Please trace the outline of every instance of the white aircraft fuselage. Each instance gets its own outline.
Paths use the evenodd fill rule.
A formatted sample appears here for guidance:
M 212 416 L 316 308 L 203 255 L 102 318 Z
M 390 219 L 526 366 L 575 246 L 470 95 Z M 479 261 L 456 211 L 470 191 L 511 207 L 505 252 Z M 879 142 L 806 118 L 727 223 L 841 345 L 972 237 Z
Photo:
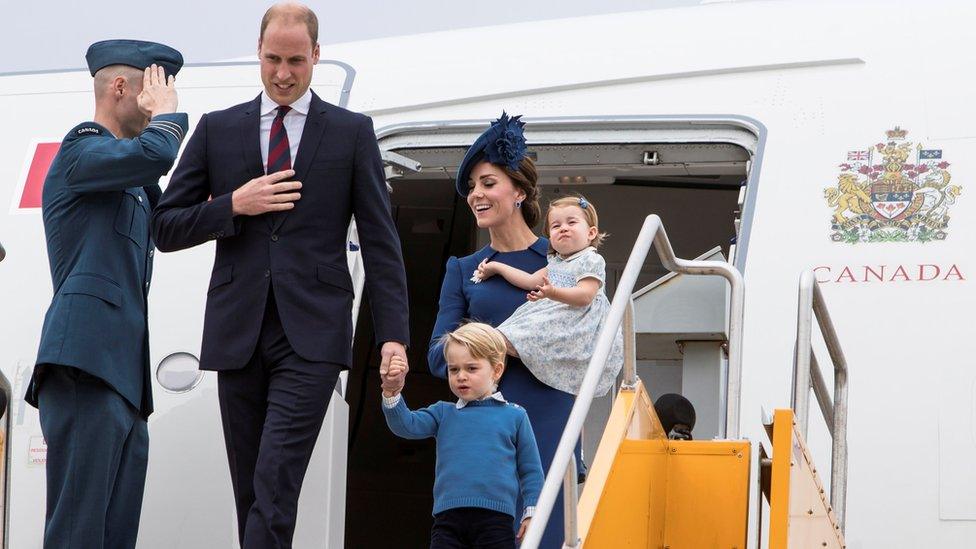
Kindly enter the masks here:
M 753 440 L 763 439 L 762 411 L 790 406 L 798 276 L 813 268 L 850 364 L 849 459 L 846 533 L 847 547 L 966 547 L 976 535 L 976 374 L 972 357 L 976 231 L 976 107 L 976 78 L 966 51 L 976 6 L 960 2 L 784 2 L 721 4 L 459 30 L 322 47 L 324 61 L 316 70 L 312 88 L 324 99 L 373 116 L 388 173 L 409 271 L 432 280 L 433 294 L 411 295 L 413 314 L 430 329 L 445 255 L 486 243 L 454 196 L 450 179 L 464 148 L 501 111 L 525 115 L 528 145 L 539 154 L 544 196 L 580 191 L 592 199 L 613 235 L 607 250 L 608 270 L 620 269 L 644 215 L 661 215 L 681 257 L 694 257 L 718 244 L 743 273 L 746 287 L 740 433 Z M 40 547 L 44 515 L 44 445 L 36 410 L 22 402 L 51 290 L 39 200 L 44 171 L 65 132 L 94 113 L 90 74 L 74 71 L 0 75 L 0 210 L 0 243 L 7 252 L 0 269 L 4 308 L 0 368 L 12 386 L 9 440 L 7 548 Z M 232 547 L 236 539 L 234 508 L 216 398 L 216 376 L 195 372 L 213 247 L 211 243 L 188 251 L 157 255 L 149 304 L 151 355 L 157 409 L 150 419 L 150 460 L 139 547 Z M 332 405 L 303 490 L 295 547 L 337 547 L 350 540 L 357 518 L 394 473 L 350 475 L 348 500 L 346 473 L 364 459 L 346 440 L 368 430 L 377 405 L 378 383 L 353 369 Z M 179 77 L 180 108 L 194 125 L 203 113 L 248 101 L 262 91 L 256 60 L 185 67 Z M 823 478 L 829 477 L 829 437 L 814 404 L 809 441 Z M 350 266 L 360 294 L 363 273 L 351 231 Z M 657 152 L 659 163 L 609 159 L 630 153 Z M 661 274 L 648 266 L 648 281 Z

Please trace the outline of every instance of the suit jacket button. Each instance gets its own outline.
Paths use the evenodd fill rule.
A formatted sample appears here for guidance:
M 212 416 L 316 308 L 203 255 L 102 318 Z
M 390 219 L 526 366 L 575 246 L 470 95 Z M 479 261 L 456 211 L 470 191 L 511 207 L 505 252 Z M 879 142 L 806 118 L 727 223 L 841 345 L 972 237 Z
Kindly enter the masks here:
M 276 242 L 280 239 L 279 238 L 277 234 L 272 234 L 271 236 L 271 240 L 275 242 Z
M 269 278 L 271 274 L 270 270 L 265 270 L 264 275 L 265 278 Z
M 142 196 L 141 195 L 137 195 L 137 199 L 139 202 L 143 202 Z

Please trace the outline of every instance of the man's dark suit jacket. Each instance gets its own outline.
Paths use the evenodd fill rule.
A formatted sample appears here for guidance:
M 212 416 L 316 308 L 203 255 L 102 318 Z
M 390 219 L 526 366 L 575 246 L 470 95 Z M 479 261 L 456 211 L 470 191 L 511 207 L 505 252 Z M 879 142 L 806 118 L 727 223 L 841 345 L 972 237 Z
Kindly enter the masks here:
M 260 96 L 249 102 L 202 116 L 152 217 L 152 232 L 160 251 L 175 251 L 216 239 L 216 257 L 208 291 L 200 365 L 203 370 L 241 369 L 254 353 L 271 284 L 287 339 L 296 353 L 305 360 L 351 366 L 353 288 L 347 262 L 347 234 L 351 217 L 355 214 L 377 342 L 409 342 L 407 291 L 399 238 L 392 219 L 390 202 L 371 118 L 326 103 L 314 94 L 293 166 L 302 185 L 301 196 L 291 211 L 257 216 L 232 216 L 232 192 L 253 178 L 264 175 L 259 135 Z

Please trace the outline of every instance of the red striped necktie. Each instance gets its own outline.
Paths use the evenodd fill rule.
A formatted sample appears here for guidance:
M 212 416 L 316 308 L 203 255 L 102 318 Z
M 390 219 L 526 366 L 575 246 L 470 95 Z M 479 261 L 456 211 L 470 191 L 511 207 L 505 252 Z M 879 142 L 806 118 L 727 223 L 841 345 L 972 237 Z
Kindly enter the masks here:
M 291 169 L 291 163 L 290 146 L 287 133 L 283 124 L 283 117 L 291 110 L 291 106 L 279 106 L 277 109 L 277 114 L 272 124 L 270 131 L 268 154 L 267 169 L 266 173 L 270 174 L 283 170 Z

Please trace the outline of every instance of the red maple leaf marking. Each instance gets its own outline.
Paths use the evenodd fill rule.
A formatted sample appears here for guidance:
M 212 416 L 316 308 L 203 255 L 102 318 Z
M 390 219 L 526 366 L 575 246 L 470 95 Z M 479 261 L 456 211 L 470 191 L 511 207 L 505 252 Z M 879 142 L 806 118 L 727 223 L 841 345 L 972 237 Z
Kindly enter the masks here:
M 43 185 L 44 181 L 51 164 L 60 147 L 60 143 L 39 143 L 36 147 L 27 176 L 19 205 L 20 209 L 41 208 Z

